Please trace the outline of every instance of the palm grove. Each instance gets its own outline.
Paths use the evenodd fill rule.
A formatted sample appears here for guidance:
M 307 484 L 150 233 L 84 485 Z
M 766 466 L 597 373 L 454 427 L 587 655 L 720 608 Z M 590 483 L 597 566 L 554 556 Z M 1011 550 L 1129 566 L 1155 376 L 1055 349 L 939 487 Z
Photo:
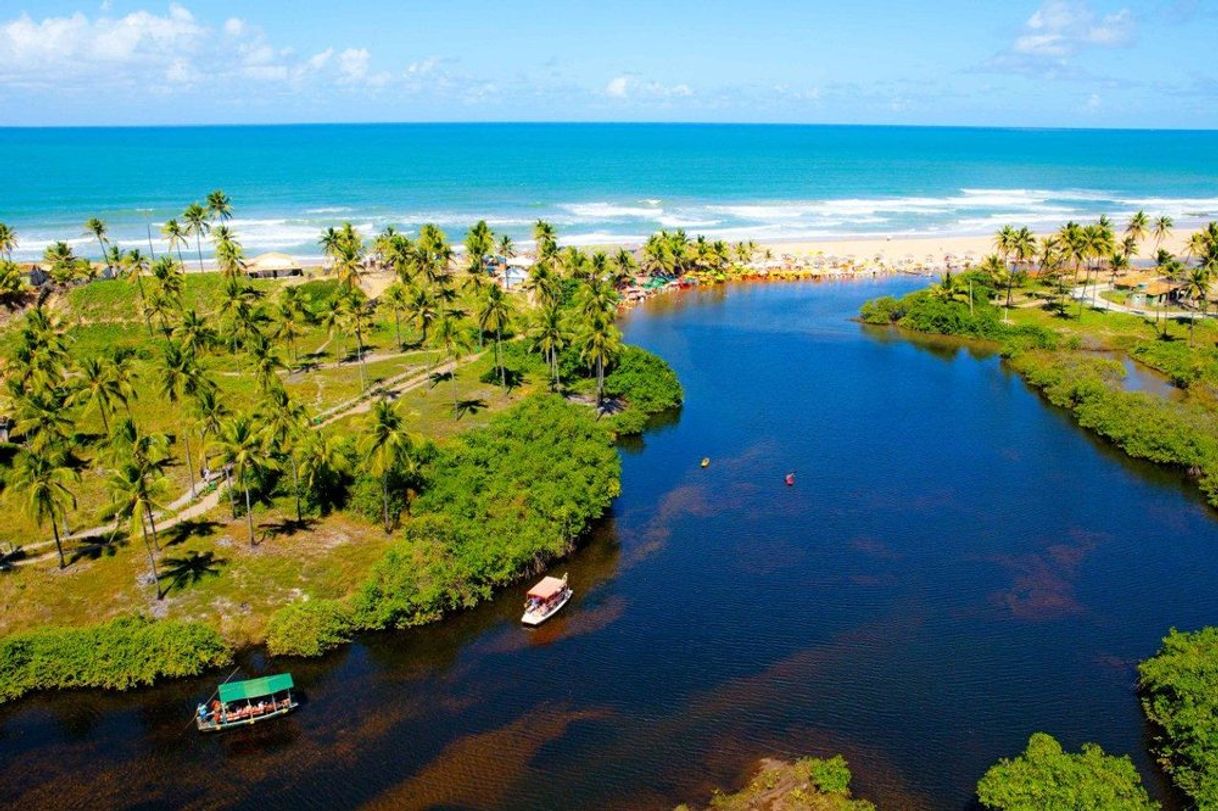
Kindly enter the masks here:
M 615 320 L 619 283 L 633 271 L 633 258 L 559 248 L 555 232 L 545 221 L 536 224 L 537 256 L 520 293 L 507 291 L 488 274 L 488 259 L 514 255 L 510 237 L 497 238 L 483 222 L 470 229 L 459 254 L 438 227 L 425 224 L 414 239 L 390 227 L 369 242 L 350 224 L 327 230 L 319 239 L 330 284 L 322 297 L 304 295 L 305 286 L 282 286 L 275 295 L 247 279 L 240 242 L 229 225 L 233 205 L 219 190 L 161 228 L 169 249 L 156 257 L 111 243 L 103 221 L 87 222 L 101 261 L 91 263 L 62 241 L 47 247 L 42 265 L 50 279 L 20 323 L 4 373 L 4 392 L 15 448 L 4 483 L 19 492 L 30 518 L 53 537 L 60 568 L 70 563 L 64 541 L 84 473 L 103 474 L 108 498 L 97 518 L 145 547 L 151 585 L 159 596 L 162 520 L 218 486 L 224 490 L 234 519 L 243 514 L 248 542 L 257 542 L 253 511 L 272 493 L 288 494 L 298 521 L 307 512 L 341 501 L 355 479 L 375 482 L 384 530 L 394 530 L 399 502 L 429 444 L 409 430 L 397 404 L 372 388 L 367 370 L 369 337 L 378 319 L 391 319 L 397 350 L 430 350 L 432 386 L 445 385 L 462 358 L 489 351 L 498 385 L 510 388 L 517 372 L 511 366 L 524 349 L 544 365 L 551 389 L 560 390 L 587 371 L 598 407 L 604 402 L 606 374 L 623 351 Z M 314 361 L 301 355 L 299 340 L 311 330 L 341 344 L 358 371 L 360 396 L 377 397 L 352 443 L 330 434 L 321 417 L 284 388 L 285 373 L 307 374 Z M 65 290 L 100 275 L 120 277 L 133 287 L 146 340 L 137 348 L 78 347 L 69 325 L 60 321 L 47 290 Z M 0 224 L 0 290 L 11 307 L 34 298 L 12 256 L 18 237 Z M 189 295 L 184 248 L 203 270 L 203 240 L 210 241 L 219 278 L 212 300 Z M 131 407 L 141 398 L 157 398 L 177 416 L 174 432 L 147 431 Z M 374 301 L 361 289 L 361 277 L 371 268 L 393 271 L 393 281 Z M 221 382 L 235 375 L 254 381 L 253 403 L 237 405 Z M 179 464 L 187 468 L 188 492 L 175 493 L 168 472 Z M 463 413 L 458 387 L 454 385 L 453 418 Z M 404 342 L 403 325 L 418 338 L 411 346 Z

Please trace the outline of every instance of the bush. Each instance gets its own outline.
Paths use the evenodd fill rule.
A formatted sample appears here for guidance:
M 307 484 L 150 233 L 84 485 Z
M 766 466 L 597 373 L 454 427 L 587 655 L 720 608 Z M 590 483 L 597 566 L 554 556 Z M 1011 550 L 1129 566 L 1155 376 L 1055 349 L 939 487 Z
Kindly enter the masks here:
M 1036 733 L 1031 736 L 1025 752 L 1013 760 L 1003 759 L 987 771 L 978 784 L 978 797 L 985 806 L 1002 811 L 1040 811 L 1045 808 L 1060 811 L 1103 809 L 1107 811 L 1138 811 L 1158 808 L 1151 801 L 1129 756 L 1119 757 L 1108 755 L 1096 744 L 1084 744 L 1080 753 L 1066 753 L 1054 738 L 1044 733 Z
M 849 790 L 849 785 L 852 776 L 846 761 L 840 754 L 829 759 L 809 758 L 798 761 L 798 767 L 807 773 L 809 781 L 821 792 L 832 794 L 846 794 Z
M 513 581 L 569 551 L 576 538 L 603 512 L 620 491 L 620 463 L 608 433 L 587 409 L 552 395 L 535 395 L 495 418 L 485 427 L 468 432 L 438 453 L 423 477 L 428 483 L 416 502 L 405 540 L 393 546 L 375 568 L 355 599 L 355 615 L 361 627 L 411 626 L 437 619 L 446 611 L 475 604 L 488 596 L 494 588 Z
M 1146 716 L 1162 731 L 1156 736 L 1155 748 L 1163 765 L 1180 788 L 1194 799 L 1199 808 L 1218 808 L 1218 628 L 1209 627 L 1192 633 L 1183 633 L 1173 629 L 1164 640 L 1160 652 L 1139 665 L 1139 683 L 1143 695 L 1142 703 Z
M 901 301 L 891 296 L 886 296 L 864 302 L 860 310 L 860 319 L 868 324 L 881 325 L 895 324 L 904 316 L 906 311 Z
M 138 616 L 120 618 L 104 624 L 81 628 L 45 628 L 0 639 L 0 701 L 12 700 L 27 692 L 38 689 L 92 687 L 122 690 L 152 683 L 156 678 L 189 676 L 231 662 L 231 651 L 216 631 L 200 623 L 173 621 L 155 621 Z
M 656 355 L 638 347 L 626 345 L 621 352 L 616 365 L 605 378 L 605 394 L 624 400 L 630 408 L 649 416 L 681 405 L 683 401 L 683 389 L 677 376 L 668 363 Z
M 865 302 L 860 311 L 860 319 L 871 324 L 896 324 L 904 328 L 927 333 L 976 338 L 1003 342 L 1005 355 L 1029 348 L 1053 348 L 1057 344 L 1056 336 L 1050 330 L 1034 325 L 1013 326 L 1002 322 L 1002 311 L 988 300 L 994 291 L 974 285 L 972 309 L 966 301 L 941 298 L 934 288 L 911 293 L 898 300 L 891 297 L 883 297 Z
M 1115 383 L 1124 373 L 1120 364 L 1114 360 L 1079 359 L 1057 353 L 1030 352 L 1013 359 L 1013 365 L 1054 404 L 1071 410 L 1081 426 L 1092 430 L 1109 440 L 1131 456 L 1190 470 L 1198 475 L 1201 488 L 1212 505 L 1218 506 L 1218 420 L 1204 406 L 1167 400 L 1144 392 L 1129 392 L 1116 387 Z
M 353 624 L 350 610 L 341 601 L 322 599 L 291 604 L 276 611 L 270 618 L 267 634 L 267 648 L 272 655 L 309 656 L 318 656 L 350 640 Z

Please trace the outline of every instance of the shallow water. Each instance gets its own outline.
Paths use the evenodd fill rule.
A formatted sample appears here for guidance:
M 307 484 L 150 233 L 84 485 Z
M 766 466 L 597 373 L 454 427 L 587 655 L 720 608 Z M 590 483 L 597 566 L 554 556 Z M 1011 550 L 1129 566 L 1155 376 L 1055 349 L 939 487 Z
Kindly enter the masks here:
M 862 299 L 925 284 L 923 279 L 772 284 L 686 292 L 650 302 L 626 318 L 627 338 L 664 355 L 687 386 L 687 405 L 641 439 L 623 445 L 623 495 L 583 548 L 553 572 L 569 571 L 577 595 L 562 615 L 533 633 L 517 625 L 523 583 L 495 602 L 429 629 L 374 635 L 324 660 L 289 664 L 308 701 L 297 714 L 260 728 L 205 738 L 188 727 L 192 706 L 218 681 L 216 675 L 119 696 L 82 693 L 34 697 L 0 711 L 0 802 L 25 806 L 179 804 L 203 806 L 665 808 L 741 781 L 761 755 L 847 754 L 858 792 L 888 808 L 967 808 L 977 778 L 994 759 L 1020 751 L 1031 731 L 1049 731 L 1071 748 L 1089 740 L 1133 757 L 1154 793 L 1175 804 L 1146 750 L 1146 731 L 1134 692 L 1135 662 L 1151 654 L 1169 627 L 1194 628 L 1218 619 L 1218 523 L 1181 476 L 1129 460 L 1079 430 L 986 352 L 944 340 L 916 341 L 849 321 Z M 256 655 L 243 661 L 250 674 L 266 666 Z

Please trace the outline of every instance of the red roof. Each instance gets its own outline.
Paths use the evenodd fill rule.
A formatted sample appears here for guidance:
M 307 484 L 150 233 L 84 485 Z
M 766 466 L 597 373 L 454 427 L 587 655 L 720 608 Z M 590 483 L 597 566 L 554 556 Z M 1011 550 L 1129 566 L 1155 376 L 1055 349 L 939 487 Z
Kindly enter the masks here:
M 528 597 L 543 600 L 547 600 L 562 592 L 565 587 L 564 581 L 554 577 L 546 576 L 528 592 Z

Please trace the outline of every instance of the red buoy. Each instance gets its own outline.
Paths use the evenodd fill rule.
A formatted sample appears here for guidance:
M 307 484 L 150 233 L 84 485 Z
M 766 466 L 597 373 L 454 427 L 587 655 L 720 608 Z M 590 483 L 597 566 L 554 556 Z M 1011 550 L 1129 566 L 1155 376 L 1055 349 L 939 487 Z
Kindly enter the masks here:
M 795 475 L 792 471 L 792 473 L 788 473 L 785 477 L 785 482 L 787 486 L 793 486 L 795 482 Z

